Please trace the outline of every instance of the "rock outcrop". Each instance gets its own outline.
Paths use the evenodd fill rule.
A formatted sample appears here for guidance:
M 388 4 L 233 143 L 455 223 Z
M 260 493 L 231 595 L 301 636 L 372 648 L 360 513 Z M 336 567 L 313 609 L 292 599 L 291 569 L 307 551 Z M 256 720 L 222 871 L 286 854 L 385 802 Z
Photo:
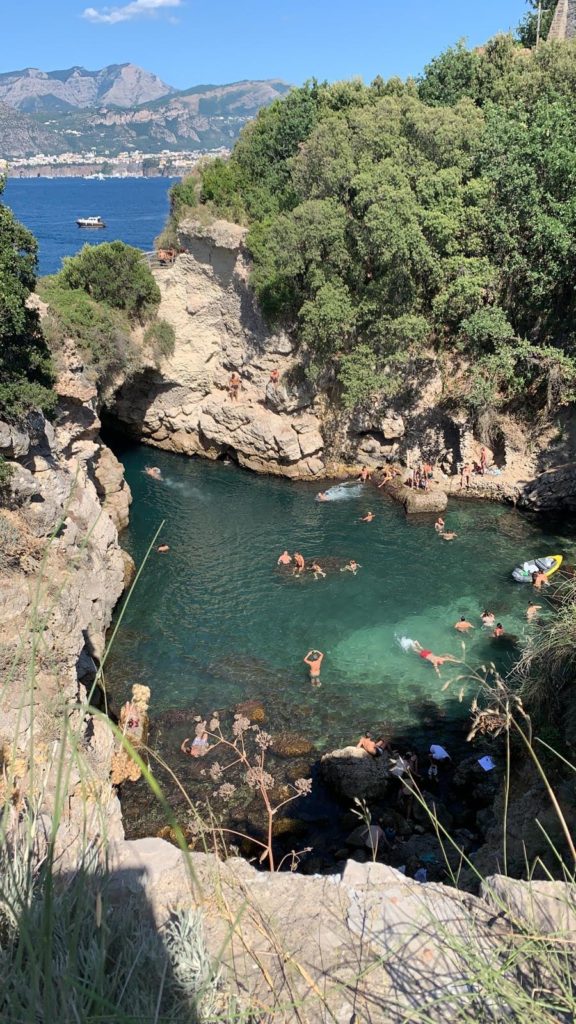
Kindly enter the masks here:
M 272 332 L 266 325 L 249 285 L 251 262 L 245 246 L 246 229 L 224 221 L 187 220 L 178 227 L 182 252 L 172 265 L 154 270 L 162 295 L 160 315 L 172 324 L 176 337 L 175 351 L 156 365 L 144 357 L 140 372 L 122 384 L 109 404 L 111 414 L 138 439 L 168 450 L 215 459 L 228 455 L 251 470 L 302 479 L 351 476 L 362 464 L 373 468 L 396 462 L 410 467 L 423 460 L 434 463 L 438 490 L 460 497 L 483 497 L 514 502 L 532 508 L 574 508 L 576 504 L 575 434 L 570 412 L 551 417 L 545 426 L 491 411 L 477 422 L 469 410 L 456 404 L 450 386 L 464 367 L 446 366 L 435 352 L 422 355 L 407 366 L 403 390 L 394 400 L 378 394 L 349 412 L 331 402 L 326 387 L 315 388 L 306 380 L 292 338 L 282 331 Z M 442 511 L 444 498 L 438 493 L 433 497 L 407 497 L 407 511 Z M 473 472 L 468 487 L 461 487 L 460 468 L 467 463 L 479 466 L 482 445 L 488 450 L 488 471 L 483 475 Z M 230 374 L 239 373 L 242 382 L 236 397 L 229 393 Z M 555 435 L 572 439 L 562 447 L 555 441 Z
M 339 797 L 345 800 L 352 801 L 359 796 L 368 801 L 382 799 L 388 790 L 390 777 L 388 758 L 384 757 L 374 758 L 364 750 L 355 746 L 350 746 L 325 754 L 321 759 L 320 768 L 323 779 Z
M 340 875 L 306 877 L 288 872 L 273 874 L 258 872 L 246 862 L 235 858 L 220 864 L 211 854 L 185 854 L 159 838 L 117 843 L 111 858 L 111 875 L 107 888 L 116 906 L 123 909 L 128 898 L 139 894 L 161 928 L 175 909 L 202 908 L 208 951 L 224 963 L 223 991 L 238 1010 L 266 1007 L 266 1021 L 349 1024 L 353 1021 L 393 1024 L 421 1018 L 449 1023 L 489 998 L 492 1011 L 507 1013 L 494 991 L 483 993 L 482 976 L 501 973 L 502 958 L 513 951 L 524 926 L 550 933 L 573 927 L 574 887 L 560 883 L 523 883 L 497 876 L 486 879 L 482 899 L 441 884 L 421 884 L 385 864 L 348 861 Z M 506 993 L 523 982 L 509 970 L 506 979 Z M 534 972 L 528 959 L 520 964 L 524 983 Z
M 0 668 L 4 682 L 0 696 L 0 760 L 3 770 L 3 785 L 16 785 L 21 798 L 28 792 L 33 772 L 36 792 L 43 789 L 48 808 L 55 796 L 58 757 L 66 764 L 67 797 L 61 835 L 63 845 L 73 844 L 75 837 L 100 831 L 104 813 L 110 834 L 122 834 L 119 803 L 108 781 L 113 737 L 103 721 L 84 722 L 77 708 L 94 679 L 115 604 L 123 591 L 126 569 L 116 527 L 126 523 L 130 493 L 114 457 L 99 440 L 95 393 L 72 347 L 61 355 L 62 364 L 57 386 L 59 404 L 53 426 L 39 414 L 32 414 L 20 429 L 0 422 L 0 451 L 11 473 L 0 499 Z M 73 736 L 81 736 L 86 765 L 82 771 L 75 755 Z
M 216 459 L 228 453 L 249 469 L 306 480 L 325 473 L 322 425 L 313 407 L 310 388 L 290 384 L 290 376 L 296 364 L 292 343 L 285 333 L 272 334 L 265 325 L 248 284 L 250 264 L 243 246 L 245 229 L 218 220 L 208 228 L 195 223 L 181 225 L 181 240 L 187 251 L 172 266 L 155 272 L 162 296 L 159 314 L 174 326 L 177 342 L 172 357 L 163 360 L 158 370 L 150 366 L 118 390 L 110 411 L 136 436 L 151 444 L 170 450 Z M 238 372 L 243 382 L 235 399 L 228 391 L 231 373 Z

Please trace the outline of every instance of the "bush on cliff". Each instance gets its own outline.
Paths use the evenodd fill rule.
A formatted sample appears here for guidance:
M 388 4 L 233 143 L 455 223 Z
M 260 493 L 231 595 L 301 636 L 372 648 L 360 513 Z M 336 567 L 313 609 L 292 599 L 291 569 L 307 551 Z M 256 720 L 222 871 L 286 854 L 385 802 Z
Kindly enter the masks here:
M 97 301 L 124 312 L 132 319 L 144 320 L 156 310 L 160 301 L 160 291 L 140 251 L 120 241 L 94 246 L 86 244 L 77 256 L 65 258 L 62 270 L 57 276 L 60 284 L 71 290 L 83 290 Z
M 35 407 L 49 413 L 54 408 L 55 396 L 52 390 L 53 377 L 50 357 L 40 329 L 38 314 L 26 304 L 35 285 L 37 246 L 35 239 L 14 217 L 9 209 L 0 202 L 0 416 L 10 419 L 18 419 Z M 0 196 L 3 192 L 5 181 L 0 177 Z
M 210 212 L 250 225 L 247 242 L 254 260 L 252 283 L 269 322 L 287 327 L 299 339 L 303 362 L 313 370 L 320 363 L 333 363 L 348 404 L 370 393 L 396 357 L 416 356 L 424 350 L 458 348 L 464 359 L 463 397 L 476 407 L 482 404 L 479 381 L 472 371 L 477 360 L 498 360 L 498 378 L 490 392 L 490 402 L 503 404 L 517 399 L 518 349 L 555 350 L 568 386 L 556 388 L 556 402 L 570 401 L 572 368 L 576 365 L 576 255 L 572 242 L 576 229 L 573 194 L 576 159 L 576 43 L 549 44 L 529 53 L 509 36 L 500 36 L 475 52 L 460 44 L 434 59 L 418 82 L 376 79 L 369 87 L 358 81 L 330 84 L 310 83 L 264 111 L 244 130 L 229 160 L 204 164 L 193 194 Z M 535 356 L 532 377 L 544 372 L 534 390 L 544 396 L 549 362 Z M 358 347 L 371 358 L 353 356 Z

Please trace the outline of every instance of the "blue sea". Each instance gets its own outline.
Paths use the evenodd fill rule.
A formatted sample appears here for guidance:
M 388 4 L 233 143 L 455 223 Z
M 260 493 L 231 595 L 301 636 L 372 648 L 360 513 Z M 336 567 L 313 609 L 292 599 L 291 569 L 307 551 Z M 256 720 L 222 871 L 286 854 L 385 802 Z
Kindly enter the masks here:
M 59 270 L 65 256 L 73 255 L 86 243 L 96 244 L 118 239 L 146 251 L 153 248 L 154 240 L 164 226 L 169 210 L 168 190 L 176 179 L 162 178 L 91 179 L 73 178 L 47 178 L 19 179 L 9 179 L 2 199 L 14 212 L 17 217 L 37 237 L 39 244 L 39 275 L 53 274 Z M 107 226 L 103 229 L 79 229 L 76 223 L 77 217 L 101 215 Z

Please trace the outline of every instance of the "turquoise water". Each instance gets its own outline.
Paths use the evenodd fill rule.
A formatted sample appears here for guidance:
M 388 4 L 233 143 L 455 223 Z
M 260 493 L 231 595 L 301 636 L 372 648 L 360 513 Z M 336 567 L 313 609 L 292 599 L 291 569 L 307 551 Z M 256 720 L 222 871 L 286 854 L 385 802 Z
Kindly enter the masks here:
M 451 544 L 438 539 L 433 528 L 434 516 L 407 518 L 400 507 L 370 486 L 352 489 L 344 500 L 320 503 L 313 500 L 318 487 L 250 474 L 232 465 L 201 461 L 135 446 L 119 451 L 134 498 L 129 526 L 122 541 L 140 565 L 157 526 L 165 520 L 160 539 L 171 546 L 168 555 L 152 552 L 128 607 L 107 667 L 114 695 L 123 700 L 134 681 L 151 686 L 154 713 L 181 708 L 177 720 L 187 723 L 188 715 L 229 707 L 246 698 L 263 698 L 269 715 L 269 727 L 295 728 L 308 734 L 319 749 L 355 740 L 363 727 L 384 728 L 398 735 L 464 714 L 473 692 L 468 684 L 461 706 L 454 702 L 462 684 L 456 681 L 443 693 L 442 684 L 461 670 L 447 665 L 439 681 L 430 664 L 401 648 L 397 638 L 412 637 L 436 653 L 462 656 L 461 638 L 452 626 L 464 614 L 478 627 L 467 639 L 466 661 L 473 666 L 495 660 L 504 670 L 511 665 L 515 650 L 509 641 L 494 641 L 479 623 L 482 609 L 490 606 L 508 633 L 522 637 L 527 631 L 525 612 L 532 589 L 514 583 L 509 576 L 516 563 L 532 556 L 560 552 L 572 562 L 576 551 L 574 534 L 494 504 L 452 501 L 444 519 L 459 535 Z M 327 572 L 327 579 L 295 578 L 275 566 L 283 548 L 316 557 Z M 301 659 L 312 646 L 325 652 L 321 689 L 312 689 Z M 165 480 L 159 483 L 142 473 L 146 463 L 160 466 Z M 351 557 L 363 566 L 356 576 L 338 570 Z M 369 508 L 377 514 L 372 524 L 357 522 Z

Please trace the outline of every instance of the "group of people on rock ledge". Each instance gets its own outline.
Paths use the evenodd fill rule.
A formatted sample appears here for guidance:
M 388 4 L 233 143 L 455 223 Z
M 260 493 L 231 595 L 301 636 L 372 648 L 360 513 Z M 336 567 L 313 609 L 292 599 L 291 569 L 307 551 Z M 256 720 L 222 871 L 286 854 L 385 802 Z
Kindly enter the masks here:
M 237 401 L 239 397 L 239 393 L 243 386 L 241 376 L 237 371 L 233 371 L 230 376 L 228 383 L 228 391 L 231 401 Z M 269 377 L 269 382 L 275 386 L 279 384 L 280 380 L 280 372 L 277 368 L 273 368 L 270 372 Z

